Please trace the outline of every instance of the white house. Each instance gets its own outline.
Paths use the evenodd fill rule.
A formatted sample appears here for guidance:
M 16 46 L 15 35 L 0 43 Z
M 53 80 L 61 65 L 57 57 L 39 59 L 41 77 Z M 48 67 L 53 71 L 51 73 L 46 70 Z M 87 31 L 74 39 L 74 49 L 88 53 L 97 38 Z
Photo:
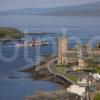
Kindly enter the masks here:
M 100 79 L 100 74 L 93 74 L 93 76 L 92 74 L 93 78 L 98 79 L 96 80 Z
M 68 89 L 67 87 L 67 91 L 70 92 L 75 93 L 81 96 L 83 96 L 83 95 L 85 92 L 85 87 L 83 87 L 76 85 L 71 85 Z

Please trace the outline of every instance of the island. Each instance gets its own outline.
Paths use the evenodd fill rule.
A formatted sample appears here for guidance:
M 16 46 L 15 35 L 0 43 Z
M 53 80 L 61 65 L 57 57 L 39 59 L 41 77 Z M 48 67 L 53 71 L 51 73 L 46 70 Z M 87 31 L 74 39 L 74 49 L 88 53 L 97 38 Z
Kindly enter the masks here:
M 9 27 L 0 27 L 0 40 L 4 41 L 11 40 L 17 40 L 22 38 L 24 34 L 23 32 L 15 28 Z
M 26 35 L 46 35 L 49 33 L 47 32 L 28 32 L 26 33 L 16 28 L 12 27 L 0 27 L 0 40 L 19 40 Z

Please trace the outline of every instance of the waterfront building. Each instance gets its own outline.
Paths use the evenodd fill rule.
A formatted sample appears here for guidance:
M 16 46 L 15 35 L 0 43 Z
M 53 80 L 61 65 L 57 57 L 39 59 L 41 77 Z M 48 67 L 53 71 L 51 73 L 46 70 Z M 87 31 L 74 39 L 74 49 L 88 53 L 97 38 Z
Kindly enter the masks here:
M 84 65 L 83 55 L 81 50 L 80 45 L 77 50 L 77 48 L 71 49 L 68 48 L 68 38 L 65 36 L 61 36 L 63 37 L 59 37 L 58 42 L 58 64 L 72 64 L 77 65 L 77 64 L 81 67 L 85 66 Z
M 58 59 L 57 63 L 60 64 L 69 64 L 80 67 L 80 69 L 81 69 L 85 68 L 83 67 L 87 65 L 87 60 L 89 59 L 94 55 L 100 55 L 100 49 L 93 48 L 89 45 L 84 45 L 76 44 L 75 48 L 70 49 L 69 47 L 68 49 L 68 37 L 65 35 L 58 38 L 58 53 L 57 57 L 58 55 Z
M 68 63 L 67 62 L 66 58 L 67 46 L 68 48 L 67 43 L 68 45 L 67 37 L 65 36 L 63 36 L 59 38 L 58 41 L 58 64 Z
M 85 92 L 85 86 L 83 87 L 75 84 L 73 85 L 72 85 L 68 88 L 67 89 L 68 93 L 69 92 L 75 93 L 81 96 L 83 96 Z M 81 100 L 82 100 L 82 99 L 81 98 Z

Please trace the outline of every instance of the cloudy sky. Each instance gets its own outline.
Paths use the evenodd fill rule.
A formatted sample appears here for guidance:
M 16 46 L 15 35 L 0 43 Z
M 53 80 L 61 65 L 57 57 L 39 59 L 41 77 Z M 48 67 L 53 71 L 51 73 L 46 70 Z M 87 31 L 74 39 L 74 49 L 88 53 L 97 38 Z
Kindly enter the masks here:
M 31 8 L 40 7 L 50 7 L 61 6 L 70 5 L 74 5 L 86 3 L 92 3 L 90 2 L 100 1 L 100 0 L 0 0 L 0 8 L 1 12 L 3 10 L 15 9 L 22 8 L 28 8 L 33 7 Z

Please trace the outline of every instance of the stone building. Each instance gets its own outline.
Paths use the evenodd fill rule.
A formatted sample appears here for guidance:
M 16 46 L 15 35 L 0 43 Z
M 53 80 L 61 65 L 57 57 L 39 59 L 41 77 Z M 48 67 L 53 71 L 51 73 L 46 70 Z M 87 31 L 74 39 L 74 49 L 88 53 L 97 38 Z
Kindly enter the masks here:
M 67 47 L 68 42 L 66 36 L 63 36 L 59 38 L 58 41 L 58 61 L 59 65 L 60 63 L 64 64 L 62 63 L 67 63 L 66 56 L 66 51 L 69 49 L 67 48 L 68 46 Z
M 68 47 L 68 38 L 65 36 L 61 36 L 63 37 L 59 37 L 58 40 L 58 64 L 68 64 L 77 65 L 82 68 L 85 66 L 85 61 L 84 57 L 85 59 L 84 55 L 87 56 L 85 55 L 89 53 L 87 51 L 86 53 L 86 49 L 85 51 L 81 45 L 77 45 L 76 48 L 70 49 Z

